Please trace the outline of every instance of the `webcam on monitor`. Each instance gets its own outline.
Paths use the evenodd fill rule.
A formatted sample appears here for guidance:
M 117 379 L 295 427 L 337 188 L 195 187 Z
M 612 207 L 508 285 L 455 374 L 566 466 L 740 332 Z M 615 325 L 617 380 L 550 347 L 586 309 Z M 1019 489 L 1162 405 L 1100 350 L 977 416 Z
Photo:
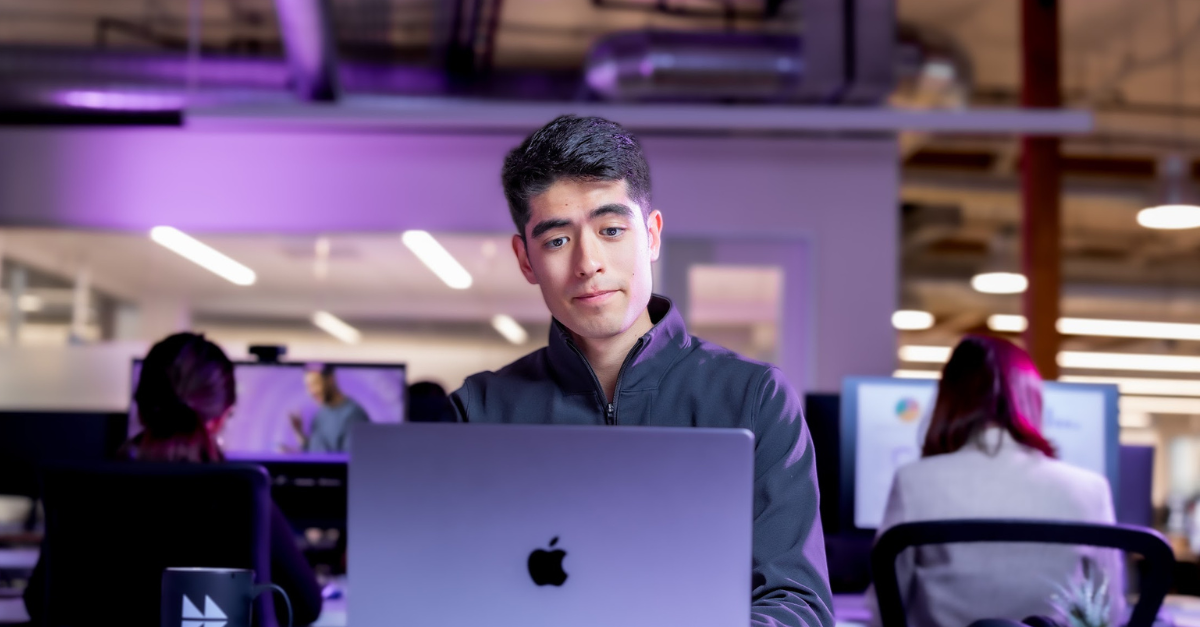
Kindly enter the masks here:
M 249 353 L 255 356 L 258 362 L 263 363 L 278 363 L 282 357 L 287 354 L 287 348 L 283 345 L 251 345 L 248 350 Z

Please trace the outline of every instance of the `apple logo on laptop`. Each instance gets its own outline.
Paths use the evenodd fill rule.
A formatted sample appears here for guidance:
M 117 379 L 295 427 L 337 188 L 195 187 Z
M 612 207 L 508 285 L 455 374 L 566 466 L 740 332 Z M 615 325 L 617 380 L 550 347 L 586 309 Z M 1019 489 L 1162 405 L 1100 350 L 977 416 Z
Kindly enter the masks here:
M 560 549 L 550 550 L 537 549 L 532 552 L 528 559 L 528 569 L 531 577 L 536 585 L 541 586 L 546 585 L 561 586 L 569 575 L 562 569 L 562 562 L 566 555 L 566 551 Z M 558 541 L 557 535 L 549 542 L 549 547 L 554 548 Z

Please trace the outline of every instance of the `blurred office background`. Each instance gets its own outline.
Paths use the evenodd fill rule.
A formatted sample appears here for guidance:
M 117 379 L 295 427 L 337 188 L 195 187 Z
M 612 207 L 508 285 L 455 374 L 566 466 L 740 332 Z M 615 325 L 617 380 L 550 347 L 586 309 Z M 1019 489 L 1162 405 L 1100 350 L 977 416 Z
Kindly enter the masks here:
M 130 361 L 157 339 L 182 328 L 203 331 L 239 360 L 256 344 L 285 345 L 288 360 L 405 364 L 409 381 L 434 380 L 453 390 L 471 373 L 499 367 L 545 343 L 549 313 L 512 261 L 510 222 L 497 177 L 503 155 L 534 127 L 564 111 L 608 115 L 639 133 L 649 156 L 666 235 L 655 286 L 683 307 L 693 333 L 778 365 L 806 393 L 837 392 L 846 375 L 932 377 L 961 334 L 985 330 L 1020 339 L 1028 323 L 1021 286 L 981 284 L 978 274 L 1022 272 L 1022 136 L 1033 132 L 1060 138 L 1061 218 L 1057 360 L 1060 380 L 1119 384 L 1121 443 L 1155 447 L 1152 499 L 1157 521 L 1187 552 L 1200 480 L 1200 229 L 1160 229 L 1139 225 L 1139 211 L 1170 199 L 1195 202 L 1200 163 L 1200 3 L 1168 0 L 1070 0 L 1061 3 L 1058 87 L 1065 112 L 1021 111 L 1023 34 L 1019 3 L 976 0 L 859 0 L 848 14 L 843 0 L 336 0 L 324 4 L 258 0 L 0 0 L 0 411 L 127 411 Z M 194 237 L 253 271 L 253 280 L 227 280 L 172 251 L 162 225 Z M 419 259 L 423 231 L 461 265 L 440 274 Z

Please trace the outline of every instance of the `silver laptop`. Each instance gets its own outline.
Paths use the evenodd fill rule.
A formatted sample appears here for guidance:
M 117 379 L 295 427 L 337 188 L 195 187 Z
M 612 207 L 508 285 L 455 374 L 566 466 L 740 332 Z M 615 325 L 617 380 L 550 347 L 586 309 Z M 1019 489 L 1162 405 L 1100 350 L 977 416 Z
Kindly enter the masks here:
M 750 623 L 753 436 L 749 431 L 728 429 L 426 424 L 358 426 L 353 433 L 349 475 L 347 624 L 357 627 L 508 627 L 657 627 L 675 625 L 726 627 Z

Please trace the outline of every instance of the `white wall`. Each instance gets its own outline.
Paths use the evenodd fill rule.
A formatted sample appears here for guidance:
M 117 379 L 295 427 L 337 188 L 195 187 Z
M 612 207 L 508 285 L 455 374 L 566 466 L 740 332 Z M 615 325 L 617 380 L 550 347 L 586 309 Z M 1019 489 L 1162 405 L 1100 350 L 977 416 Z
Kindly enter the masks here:
M 150 343 L 133 341 L 82 345 L 21 347 L 0 347 L 0 411 L 32 410 L 127 411 L 132 394 L 130 368 L 132 359 L 144 357 Z M 481 343 L 434 338 L 390 336 L 371 344 L 352 346 L 332 341 L 291 337 L 287 361 L 329 361 L 364 363 L 406 363 L 409 381 L 434 380 L 453 392 L 471 374 L 513 361 L 546 342 L 541 338 L 519 347 L 499 342 Z M 244 334 L 233 328 L 206 328 L 207 336 L 219 343 L 234 360 L 254 359 L 247 352 L 249 341 L 264 342 L 263 333 Z
M 354 232 L 421 228 L 437 231 L 492 232 L 511 228 L 497 179 L 503 154 L 522 139 L 516 134 L 372 134 L 348 132 L 211 132 L 165 128 L 105 129 L 50 129 L 12 128 L 0 130 L 0 224 L 139 230 L 165 223 L 196 232 Z M 651 162 L 655 205 L 665 213 L 665 237 L 805 242 L 810 249 L 812 281 L 805 308 L 812 314 L 806 344 L 812 368 L 792 382 L 803 389 L 836 390 L 848 374 L 887 374 L 893 370 L 895 342 L 889 319 L 896 302 L 898 170 L 894 138 L 686 137 L 645 134 L 642 138 Z

